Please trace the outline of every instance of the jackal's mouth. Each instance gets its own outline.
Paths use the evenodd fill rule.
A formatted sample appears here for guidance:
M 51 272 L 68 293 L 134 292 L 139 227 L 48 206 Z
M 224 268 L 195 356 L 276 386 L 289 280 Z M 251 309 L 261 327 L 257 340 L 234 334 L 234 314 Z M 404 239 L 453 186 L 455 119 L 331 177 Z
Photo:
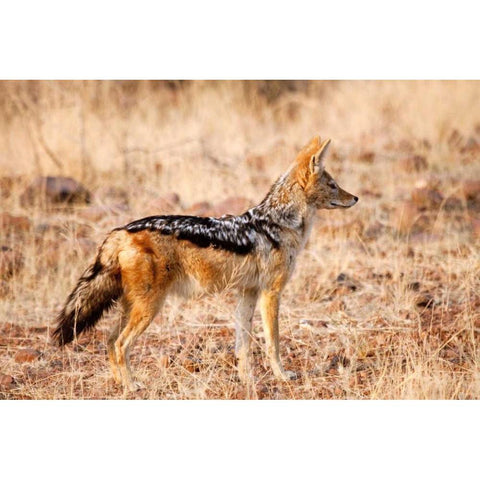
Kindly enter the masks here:
M 333 201 L 329 203 L 331 204 L 330 205 L 334 207 L 344 208 L 348 208 L 354 205 L 356 202 L 349 205 L 347 205 L 339 203 Z
M 336 208 L 349 208 L 356 204 L 358 201 L 358 197 L 354 196 L 349 203 L 343 203 L 335 201 L 335 200 L 330 202 L 330 206 Z

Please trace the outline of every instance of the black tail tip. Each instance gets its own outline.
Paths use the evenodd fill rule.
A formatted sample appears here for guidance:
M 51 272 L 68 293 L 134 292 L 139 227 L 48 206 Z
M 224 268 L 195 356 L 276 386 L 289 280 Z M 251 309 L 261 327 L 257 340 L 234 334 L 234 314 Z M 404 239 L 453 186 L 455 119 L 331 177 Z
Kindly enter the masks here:
M 63 347 L 65 345 L 69 343 L 73 340 L 73 332 L 70 331 L 70 329 L 66 331 L 67 330 L 62 327 L 64 326 L 59 325 L 54 331 L 51 335 L 51 343 L 59 347 Z

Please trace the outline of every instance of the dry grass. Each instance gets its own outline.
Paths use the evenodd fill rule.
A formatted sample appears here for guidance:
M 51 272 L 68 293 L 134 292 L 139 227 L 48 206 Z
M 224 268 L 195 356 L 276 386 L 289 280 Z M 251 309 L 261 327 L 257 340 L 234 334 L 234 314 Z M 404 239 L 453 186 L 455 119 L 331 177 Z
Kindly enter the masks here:
M 23 268 L 2 281 L 0 304 L 0 373 L 14 378 L 0 387 L 0 398 L 141 398 L 408 399 L 480 399 L 479 353 L 480 305 L 479 284 L 480 193 L 465 193 L 465 181 L 480 178 L 480 112 L 474 105 L 480 94 L 480 82 L 344 82 L 297 82 L 293 84 L 229 82 L 195 82 L 184 85 L 145 82 L 1 82 L 0 86 L 0 168 L 2 172 L 2 211 L 31 219 L 27 229 L 0 230 L 0 246 L 8 246 L 23 256 Z M 254 355 L 256 383 L 247 389 L 238 382 L 234 365 L 233 298 L 228 294 L 182 303 L 170 302 L 134 348 L 132 366 L 147 389 L 127 396 L 111 380 L 106 357 L 106 335 L 119 315 L 113 311 L 75 345 L 61 351 L 50 345 L 48 338 L 55 314 L 95 251 L 95 246 L 111 228 L 136 218 L 156 213 L 188 211 L 195 202 L 206 201 L 214 205 L 228 197 L 243 196 L 253 203 L 260 201 L 271 183 L 286 167 L 300 147 L 316 132 L 334 139 L 327 167 L 345 188 L 360 197 L 358 206 L 343 212 L 322 212 L 305 251 L 300 256 L 293 279 L 284 292 L 281 316 L 281 350 L 286 368 L 300 372 L 300 378 L 288 384 L 276 382 L 265 362 L 260 317 L 254 316 Z M 95 193 L 92 207 L 46 209 L 39 205 L 22 207 L 19 195 L 35 175 L 60 175 L 74 176 Z M 40 352 L 32 362 L 17 362 L 14 356 L 27 347 Z M 164 199 L 171 192 L 179 193 L 180 203 L 169 207 Z M 408 202 L 419 185 L 428 197 Z M 105 213 L 98 213 L 98 206 L 108 207 Z

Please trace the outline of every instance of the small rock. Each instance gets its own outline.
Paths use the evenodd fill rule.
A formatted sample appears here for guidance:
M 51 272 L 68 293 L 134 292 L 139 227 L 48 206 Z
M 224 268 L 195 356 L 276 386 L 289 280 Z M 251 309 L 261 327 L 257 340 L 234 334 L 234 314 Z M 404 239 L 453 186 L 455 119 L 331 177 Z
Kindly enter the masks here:
M 364 151 L 363 153 L 362 151 L 358 157 L 358 159 L 362 162 L 370 164 L 373 163 L 375 157 L 375 153 L 372 151 Z
M 416 307 L 425 308 L 429 308 L 433 307 L 434 303 L 434 298 L 430 293 L 426 292 L 422 292 L 417 295 L 415 302 Z
M 0 213 L 0 229 L 4 234 L 13 233 L 23 233 L 29 230 L 31 226 L 31 222 L 27 217 L 23 216 L 15 216 L 10 214 L 6 212 Z
M 191 357 L 187 357 L 184 361 L 183 363 L 183 367 L 190 372 L 194 373 L 200 371 L 200 367 L 202 363 L 198 358 Z
M 480 180 L 468 180 L 464 182 L 463 183 L 462 187 L 464 195 L 467 201 L 480 201 Z
M 408 289 L 414 291 L 419 291 L 421 286 L 420 282 L 416 281 L 409 283 L 407 286 Z
M 0 388 L 9 389 L 13 387 L 15 383 L 15 382 L 14 378 L 10 375 L 6 374 L 0 374 Z
M 18 351 L 15 355 L 14 360 L 18 363 L 22 363 L 31 362 L 37 359 L 38 359 L 41 354 L 42 353 L 37 350 L 32 349 L 30 348 L 26 348 L 28 349 L 23 349 Z
M 424 138 L 423 140 L 422 138 L 421 145 L 427 150 L 431 150 L 432 146 L 431 142 L 428 139 Z
M 345 355 L 341 354 L 334 354 L 330 360 L 329 364 L 327 367 L 327 372 L 332 373 L 336 373 L 336 372 L 339 368 L 340 367 L 346 367 L 350 365 L 350 361 Z
M 453 348 L 446 347 L 440 351 L 440 355 L 441 357 L 451 361 L 458 359 L 459 355 L 457 351 Z
M 258 383 L 256 386 L 256 390 L 257 396 L 259 400 L 263 399 L 268 398 L 269 393 L 269 389 L 268 388 L 265 384 L 261 383 Z
M 52 360 L 49 364 L 49 367 L 52 369 L 56 370 L 63 369 L 64 367 L 64 365 L 62 361 L 57 359 L 56 360 Z
M 26 378 L 31 381 L 35 382 L 41 380 L 43 380 L 51 375 L 51 370 L 47 368 L 43 367 L 31 367 L 29 366 L 25 368 L 24 373 Z
M 33 181 L 20 196 L 20 202 L 22 206 L 27 207 L 40 203 L 41 205 L 60 204 L 86 204 L 90 203 L 91 195 L 89 191 L 82 185 L 71 177 L 64 177 L 60 176 L 56 177 L 48 176 L 46 177 L 36 177 Z
M 464 144 L 460 150 L 462 154 L 463 153 L 475 152 L 480 149 L 480 145 L 474 137 L 469 137 Z
M 464 206 L 464 202 L 459 198 L 451 196 L 446 199 L 444 203 L 444 209 L 447 211 L 454 211 L 463 210 Z
M 366 188 L 362 188 L 360 191 L 360 196 L 362 197 L 366 196 L 367 197 L 376 198 L 380 198 L 382 197 L 382 193 L 379 191 L 375 189 Z
M 0 197 L 2 198 L 6 198 L 12 193 L 14 186 L 18 185 L 21 181 L 21 177 L 9 176 L 3 176 L 1 177 L 0 178 Z
M 334 388 L 333 394 L 337 397 L 343 396 L 344 392 L 344 390 L 340 387 L 338 386 Z
M 165 201 L 169 203 L 173 206 L 179 205 L 180 203 L 180 196 L 175 192 L 169 192 L 162 196 L 162 197 Z
M 357 290 L 357 286 L 354 282 L 352 278 L 347 275 L 348 274 L 341 272 L 336 279 L 337 284 L 347 288 L 349 290 L 353 291 Z
M 0 276 L 4 279 L 9 277 L 13 275 L 19 271 L 23 266 L 24 262 L 24 258 L 22 254 L 18 251 L 14 250 L 7 246 L 2 246 L 0 249 Z

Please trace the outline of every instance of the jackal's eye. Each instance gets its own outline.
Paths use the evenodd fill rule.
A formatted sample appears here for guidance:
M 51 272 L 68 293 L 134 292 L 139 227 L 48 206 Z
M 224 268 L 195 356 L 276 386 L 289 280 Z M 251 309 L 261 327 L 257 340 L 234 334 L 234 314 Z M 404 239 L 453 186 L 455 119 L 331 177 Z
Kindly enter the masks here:
M 334 181 L 330 180 L 327 184 L 329 188 L 334 189 L 338 188 L 337 187 Z

